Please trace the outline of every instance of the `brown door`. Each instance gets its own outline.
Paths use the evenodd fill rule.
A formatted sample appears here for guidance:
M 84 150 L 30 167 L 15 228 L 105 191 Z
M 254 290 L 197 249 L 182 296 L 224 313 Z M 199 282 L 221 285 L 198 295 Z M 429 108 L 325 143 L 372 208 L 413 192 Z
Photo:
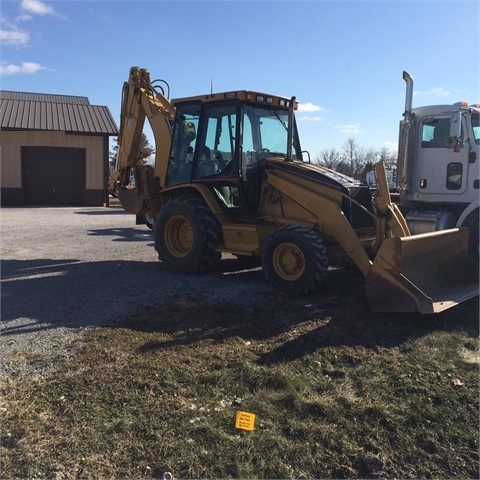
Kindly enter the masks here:
M 84 204 L 85 184 L 86 150 L 82 148 L 44 147 L 22 147 L 22 166 L 24 201 L 25 205 L 79 206 Z

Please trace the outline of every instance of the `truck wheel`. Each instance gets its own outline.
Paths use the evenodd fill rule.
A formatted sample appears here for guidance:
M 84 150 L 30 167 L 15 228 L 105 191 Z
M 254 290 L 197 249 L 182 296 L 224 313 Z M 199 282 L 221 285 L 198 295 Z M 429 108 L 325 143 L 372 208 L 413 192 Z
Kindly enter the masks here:
M 327 249 L 317 234 L 310 229 L 294 225 L 287 225 L 277 229 L 267 238 L 263 247 L 261 257 L 264 274 L 271 285 L 278 289 L 294 295 L 303 295 L 315 291 L 321 283 L 328 268 L 328 262 Z
M 217 247 L 220 243 L 220 230 L 218 222 L 203 201 L 193 196 L 173 198 L 161 209 L 155 223 L 155 246 L 160 258 L 170 270 L 181 273 L 204 273 L 210 271 L 221 258 L 221 254 L 217 251 Z

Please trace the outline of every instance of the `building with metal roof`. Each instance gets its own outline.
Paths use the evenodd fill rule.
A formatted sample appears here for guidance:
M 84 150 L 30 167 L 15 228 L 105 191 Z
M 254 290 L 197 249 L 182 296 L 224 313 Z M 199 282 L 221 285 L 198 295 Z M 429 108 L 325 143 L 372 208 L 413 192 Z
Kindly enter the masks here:
M 107 194 L 109 137 L 118 135 L 118 128 L 107 106 L 91 105 L 87 97 L 8 91 L 0 90 L 0 151 L 1 173 L 1 205 L 82 205 L 97 206 L 109 203 Z

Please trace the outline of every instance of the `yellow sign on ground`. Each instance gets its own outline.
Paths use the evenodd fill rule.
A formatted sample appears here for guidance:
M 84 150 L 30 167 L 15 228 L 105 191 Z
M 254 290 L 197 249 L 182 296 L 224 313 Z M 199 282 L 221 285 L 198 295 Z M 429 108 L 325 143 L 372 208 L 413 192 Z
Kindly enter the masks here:
M 254 429 L 255 418 L 255 414 L 243 411 L 237 411 L 235 427 L 238 429 L 241 429 L 253 431 Z

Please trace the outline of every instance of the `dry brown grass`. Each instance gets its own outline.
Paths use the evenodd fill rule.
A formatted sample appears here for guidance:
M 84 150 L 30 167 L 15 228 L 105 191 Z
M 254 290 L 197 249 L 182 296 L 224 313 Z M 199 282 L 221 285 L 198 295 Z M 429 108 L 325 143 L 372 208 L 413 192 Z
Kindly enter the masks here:
M 60 359 L 55 373 L 34 378 L 21 376 L 2 382 L 2 478 L 161 478 L 167 470 L 180 478 L 478 478 L 478 298 L 436 316 L 371 314 L 358 287 L 352 286 L 341 295 L 326 288 L 324 297 L 295 299 L 276 293 L 262 303 L 234 309 L 228 304 L 203 304 L 202 299 L 185 296 L 171 299 L 171 303 L 139 312 L 116 327 L 91 330 L 75 357 Z M 250 432 L 234 428 L 237 410 L 256 413 L 255 431 Z

